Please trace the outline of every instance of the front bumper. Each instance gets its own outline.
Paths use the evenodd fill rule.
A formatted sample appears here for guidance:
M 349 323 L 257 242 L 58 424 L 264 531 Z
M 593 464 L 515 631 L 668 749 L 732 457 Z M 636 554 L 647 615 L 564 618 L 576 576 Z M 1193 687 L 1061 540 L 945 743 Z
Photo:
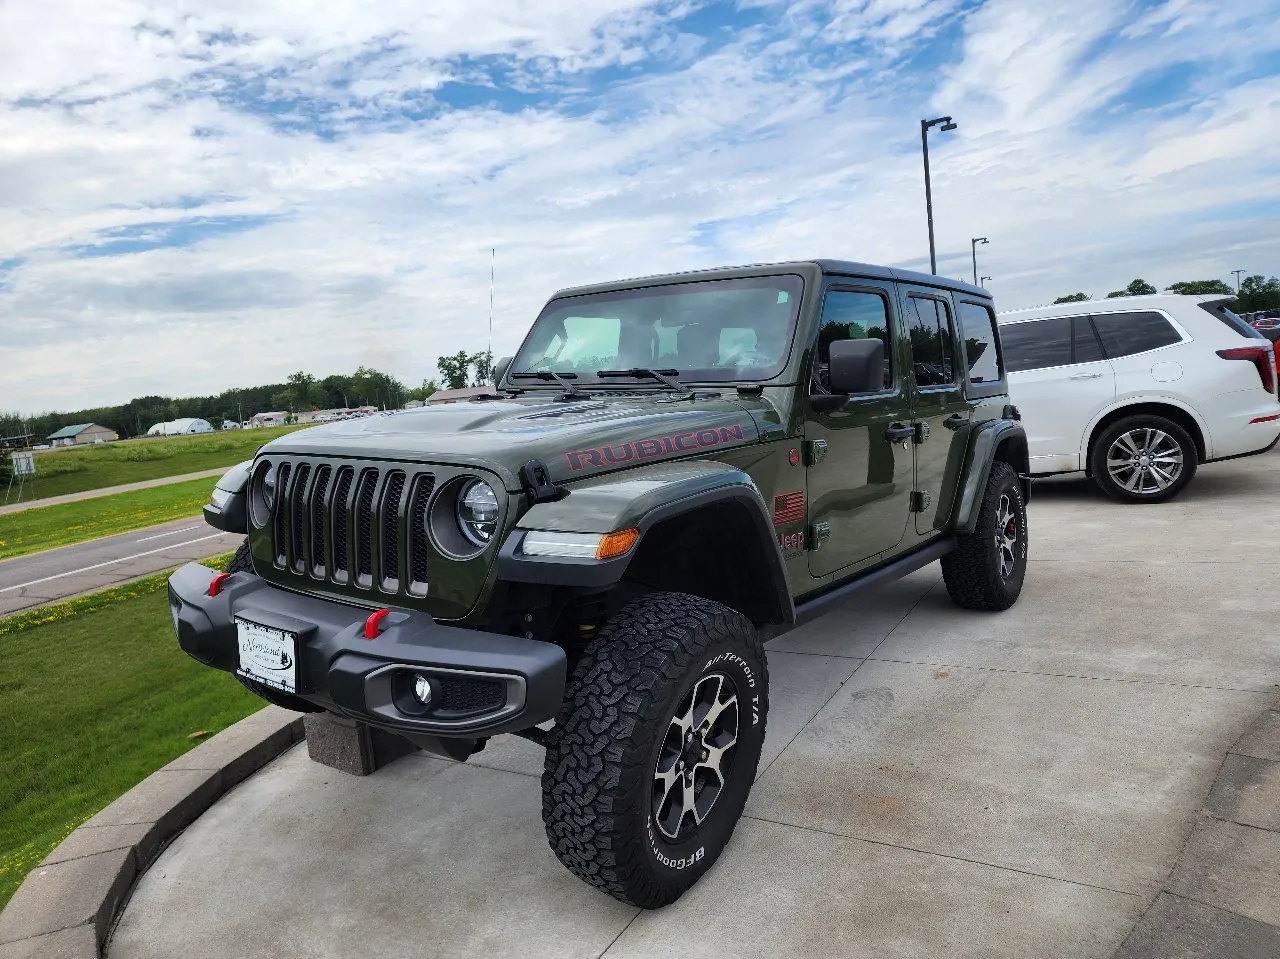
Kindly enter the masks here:
M 371 610 L 281 590 L 247 571 L 226 578 L 217 596 L 208 595 L 215 570 L 190 562 L 172 574 L 167 589 L 179 645 L 195 659 L 212 667 L 234 673 L 240 668 L 236 618 L 297 634 L 296 696 L 318 706 L 406 736 L 476 738 L 525 729 L 556 717 L 562 703 L 567 667 L 564 650 L 551 643 L 443 625 L 421 612 L 393 611 L 380 621 L 381 631 L 371 640 L 365 639 L 365 622 Z M 407 675 L 425 673 L 442 693 L 439 704 L 424 714 L 413 714 L 403 694 Z

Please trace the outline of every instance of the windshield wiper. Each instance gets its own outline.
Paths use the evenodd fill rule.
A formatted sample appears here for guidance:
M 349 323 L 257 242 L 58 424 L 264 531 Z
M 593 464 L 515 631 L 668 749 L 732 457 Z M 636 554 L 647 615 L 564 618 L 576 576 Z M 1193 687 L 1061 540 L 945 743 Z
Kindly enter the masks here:
M 590 394 L 578 390 L 570 378 L 577 379 L 577 374 L 570 372 L 561 374 L 553 371 L 546 370 L 530 372 L 520 372 L 508 374 L 509 379 L 523 378 L 528 379 L 537 379 L 548 382 L 556 382 L 566 390 L 559 399 L 565 400 L 578 399 L 590 399 Z
M 679 371 L 674 369 L 631 368 L 626 370 L 603 370 L 597 372 L 597 377 L 602 378 L 624 377 L 639 378 L 645 377 L 657 380 L 674 390 L 687 394 L 692 394 L 693 390 L 673 377 L 679 376 Z

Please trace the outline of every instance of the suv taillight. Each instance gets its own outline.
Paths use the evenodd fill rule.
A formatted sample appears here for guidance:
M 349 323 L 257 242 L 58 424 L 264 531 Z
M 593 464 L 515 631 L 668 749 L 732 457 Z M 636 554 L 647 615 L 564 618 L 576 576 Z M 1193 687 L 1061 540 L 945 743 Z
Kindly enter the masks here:
M 1280 353 L 1273 353 L 1274 345 L 1267 346 L 1248 346 L 1218 350 L 1216 355 L 1229 360 L 1245 360 L 1253 362 L 1258 371 L 1265 389 L 1270 393 L 1276 394 L 1276 372 L 1280 369 Z

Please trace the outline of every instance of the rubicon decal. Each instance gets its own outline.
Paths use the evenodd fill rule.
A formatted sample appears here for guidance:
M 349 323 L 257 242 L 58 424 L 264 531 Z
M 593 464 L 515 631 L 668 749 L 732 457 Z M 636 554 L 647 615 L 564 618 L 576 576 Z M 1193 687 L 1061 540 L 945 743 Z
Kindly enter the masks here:
M 664 436 L 639 440 L 618 445 L 569 451 L 565 455 L 571 471 L 577 472 L 587 468 L 611 466 L 714 447 L 746 439 L 741 424 L 713 429 L 693 430 Z

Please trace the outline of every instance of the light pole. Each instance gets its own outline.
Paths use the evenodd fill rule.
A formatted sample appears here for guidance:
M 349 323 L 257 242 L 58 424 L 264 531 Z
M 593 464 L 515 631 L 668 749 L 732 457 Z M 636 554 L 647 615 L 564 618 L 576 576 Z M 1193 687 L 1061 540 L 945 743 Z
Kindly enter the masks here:
M 979 285 L 985 288 L 985 281 L 992 279 L 992 276 L 982 276 L 979 281 Z
M 931 189 L 928 144 L 928 131 L 935 126 L 940 125 L 943 132 L 955 130 L 957 126 L 949 116 L 928 120 L 921 119 L 921 130 L 929 240 L 931 273 L 937 275 L 931 195 Z
M 1236 278 L 1236 285 L 1237 295 L 1240 291 L 1240 276 L 1247 270 L 1234 270 L 1230 271 Z
M 980 244 L 988 244 L 989 240 L 984 237 L 979 238 L 971 238 L 971 249 L 973 268 L 974 285 L 979 285 L 979 281 L 976 263 L 976 246 Z

